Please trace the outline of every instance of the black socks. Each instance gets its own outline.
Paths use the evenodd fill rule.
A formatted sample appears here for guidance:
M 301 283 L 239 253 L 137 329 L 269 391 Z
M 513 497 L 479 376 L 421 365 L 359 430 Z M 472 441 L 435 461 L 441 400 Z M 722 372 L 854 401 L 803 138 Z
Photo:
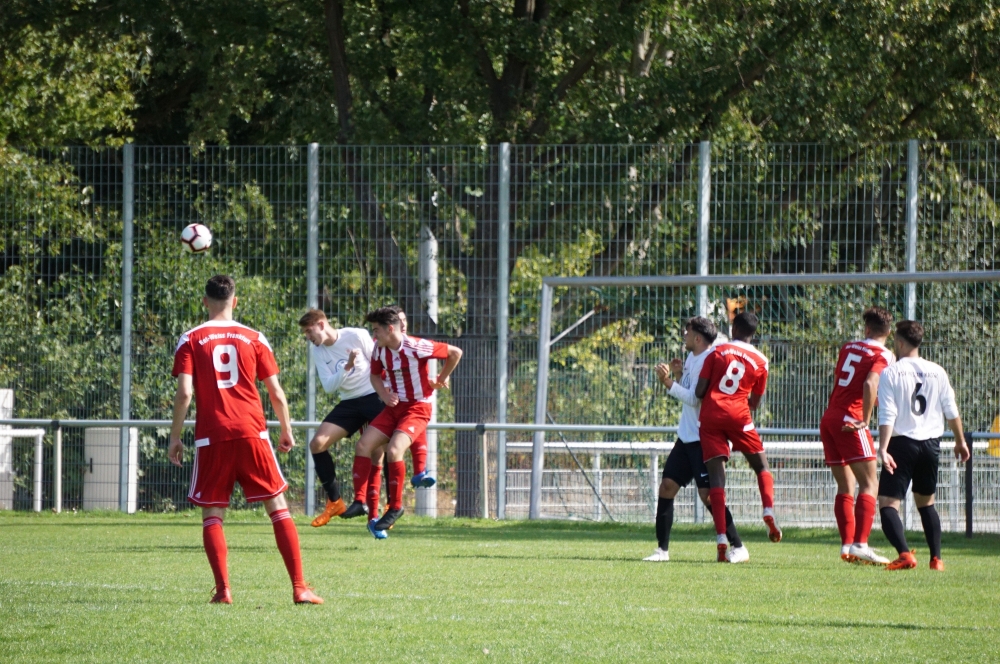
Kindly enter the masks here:
M 726 508 L 726 534 L 730 544 L 734 548 L 741 547 L 742 543 L 741 539 L 736 528 L 732 514 L 728 506 Z
M 882 507 L 880 510 L 882 529 L 886 537 L 899 554 L 909 551 L 900 515 L 897 509 L 890 507 Z
M 923 526 L 925 537 L 929 547 L 931 558 L 941 558 L 941 524 L 939 516 L 933 504 L 928 506 L 918 508 Z
M 312 454 L 316 473 L 328 495 L 330 501 L 336 501 L 341 497 L 339 484 L 336 479 L 336 466 L 331 454 L 327 451 Z
M 674 499 L 670 499 L 659 497 L 658 499 L 655 523 L 658 545 L 661 550 L 668 551 L 670 534 L 673 521 Z

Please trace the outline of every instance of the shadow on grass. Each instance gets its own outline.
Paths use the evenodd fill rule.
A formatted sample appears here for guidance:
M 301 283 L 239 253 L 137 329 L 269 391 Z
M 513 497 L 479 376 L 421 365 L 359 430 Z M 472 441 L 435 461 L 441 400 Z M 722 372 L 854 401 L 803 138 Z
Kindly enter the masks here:
M 855 629 L 890 629 L 908 631 L 939 631 L 943 632 L 960 631 L 970 632 L 983 631 L 993 631 L 993 627 L 932 625 L 911 623 L 851 621 L 830 619 L 824 620 L 814 620 L 776 617 L 772 618 L 750 617 L 742 616 L 733 618 L 721 618 L 718 622 L 745 625 L 750 624 L 768 627 L 828 628 Z

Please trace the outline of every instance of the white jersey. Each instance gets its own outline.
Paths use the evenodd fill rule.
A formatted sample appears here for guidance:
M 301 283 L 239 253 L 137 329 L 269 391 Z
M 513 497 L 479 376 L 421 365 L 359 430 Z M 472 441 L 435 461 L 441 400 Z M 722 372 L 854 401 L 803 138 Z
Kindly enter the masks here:
M 685 360 L 681 378 L 673 384 L 667 393 L 682 402 L 682 410 L 678 430 L 678 437 L 684 444 L 699 441 L 699 414 L 702 401 L 695 396 L 696 386 L 705 360 L 714 347 L 714 345 L 698 355 L 689 352 Z
M 944 418 L 953 419 L 959 416 L 955 395 L 946 372 L 941 366 L 922 358 L 900 358 L 891 366 L 885 369 L 881 375 L 878 389 L 879 425 L 893 425 L 893 436 L 904 436 L 917 440 L 940 438 L 944 431 Z
M 340 400 L 344 400 L 356 398 L 374 393 L 370 380 L 370 366 L 369 361 L 374 349 L 374 342 L 366 330 L 359 328 L 341 328 L 336 342 L 329 346 L 324 345 L 312 346 L 312 352 L 318 375 L 323 388 L 328 393 L 339 393 Z M 359 349 L 359 353 L 350 371 L 344 371 L 351 349 Z

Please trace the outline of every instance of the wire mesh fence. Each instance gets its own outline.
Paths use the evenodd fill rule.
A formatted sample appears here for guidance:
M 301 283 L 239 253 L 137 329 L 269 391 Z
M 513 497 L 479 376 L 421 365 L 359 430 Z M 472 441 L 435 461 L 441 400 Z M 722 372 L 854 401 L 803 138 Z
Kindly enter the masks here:
M 501 215 L 500 150 L 495 146 L 320 146 L 316 157 L 318 212 L 318 303 L 336 325 L 361 325 L 368 309 L 397 302 L 408 311 L 412 334 L 450 340 L 466 350 L 450 391 L 440 394 L 440 421 L 480 422 L 497 420 L 498 294 L 500 224 L 510 218 L 507 421 L 533 420 L 539 289 L 543 276 L 696 274 L 700 212 L 707 209 L 709 271 L 714 274 L 879 271 L 918 269 L 993 269 L 996 250 L 997 142 L 920 143 L 914 172 L 912 147 L 904 143 L 860 147 L 801 144 L 712 144 L 707 197 L 699 179 L 699 145 L 512 146 L 508 211 Z M 295 323 L 306 307 L 310 160 L 306 146 L 205 148 L 138 146 L 134 149 L 134 260 L 130 382 L 131 418 L 168 418 L 174 384 L 169 375 L 175 339 L 202 320 L 200 297 L 205 278 L 221 271 L 237 278 L 239 321 L 265 332 L 275 349 L 295 420 L 307 418 L 307 346 Z M 0 386 L 13 389 L 16 417 L 119 418 L 121 384 L 123 151 L 75 148 L 48 152 L 5 151 L 0 156 L 2 184 Z M 697 289 L 604 289 L 560 293 L 553 312 L 556 332 L 580 323 L 553 348 L 549 415 L 559 423 L 673 424 L 679 412 L 653 377 L 652 365 L 680 354 L 680 321 L 698 311 Z M 905 286 L 830 289 L 728 288 L 707 292 L 708 311 L 722 327 L 735 309 L 750 306 L 758 312 L 774 371 L 762 418 L 772 426 L 816 427 L 829 390 L 836 346 L 859 333 L 857 316 L 866 304 L 881 303 L 902 318 L 909 307 Z M 988 431 L 1000 409 L 997 381 L 996 294 L 990 287 L 936 284 L 916 288 L 914 315 L 930 326 L 924 354 L 951 370 L 968 428 Z M 479 514 L 481 445 L 473 432 L 442 432 L 439 441 L 439 513 Z M 138 500 L 145 510 L 186 507 L 172 492 L 148 487 L 172 485 L 164 432 L 140 430 Z M 195 221 L 211 227 L 216 243 L 206 255 L 184 255 L 177 239 L 181 228 Z M 67 432 L 65 465 L 84 464 L 84 434 Z M 513 493 L 528 457 L 513 446 L 505 459 Z M 632 472 L 626 457 L 604 456 L 601 472 Z M 352 443 L 344 442 L 337 450 L 338 467 L 349 468 Z M 22 440 L 13 446 L 12 467 L 29 456 Z M 319 392 L 317 419 L 333 406 L 333 399 Z M 494 469 L 486 487 L 495 512 L 497 479 Z M 490 468 L 499 469 L 496 438 L 490 435 Z M 575 472 L 575 462 L 565 457 L 551 471 Z M 918 231 L 915 244 L 906 236 L 912 215 Z M 80 493 L 67 478 L 66 500 Z M 910 172 L 917 173 L 915 197 L 910 194 Z M 509 434 L 510 443 L 527 442 L 526 436 Z

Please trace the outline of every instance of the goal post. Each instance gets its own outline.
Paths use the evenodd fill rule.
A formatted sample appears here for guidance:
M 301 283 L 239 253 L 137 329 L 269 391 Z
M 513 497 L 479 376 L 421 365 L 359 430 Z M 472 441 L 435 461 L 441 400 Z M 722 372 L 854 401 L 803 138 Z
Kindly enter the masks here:
M 550 354 L 553 344 L 582 323 L 585 317 L 575 322 L 554 339 L 552 335 L 555 288 L 564 288 L 569 290 L 631 288 L 697 288 L 700 301 L 703 294 L 710 287 L 732 288 L 771 287 L 858 286 L 906 285 L 906 312 L 912 312 L 911 302 L 916 284 L 1000 283 L 1000 271 L 908 271 L 904 272 L 858 273 L 759 274 L 595 277 L 546 277 L 542 281 L 538 319 L 537 376 L 535 390 L 535 424 L 547 424 Z M 535 431 L 533 435 L 530 482 L 529 519 L 541 518 L 543 475 L 545 464 L 545 431 Z

